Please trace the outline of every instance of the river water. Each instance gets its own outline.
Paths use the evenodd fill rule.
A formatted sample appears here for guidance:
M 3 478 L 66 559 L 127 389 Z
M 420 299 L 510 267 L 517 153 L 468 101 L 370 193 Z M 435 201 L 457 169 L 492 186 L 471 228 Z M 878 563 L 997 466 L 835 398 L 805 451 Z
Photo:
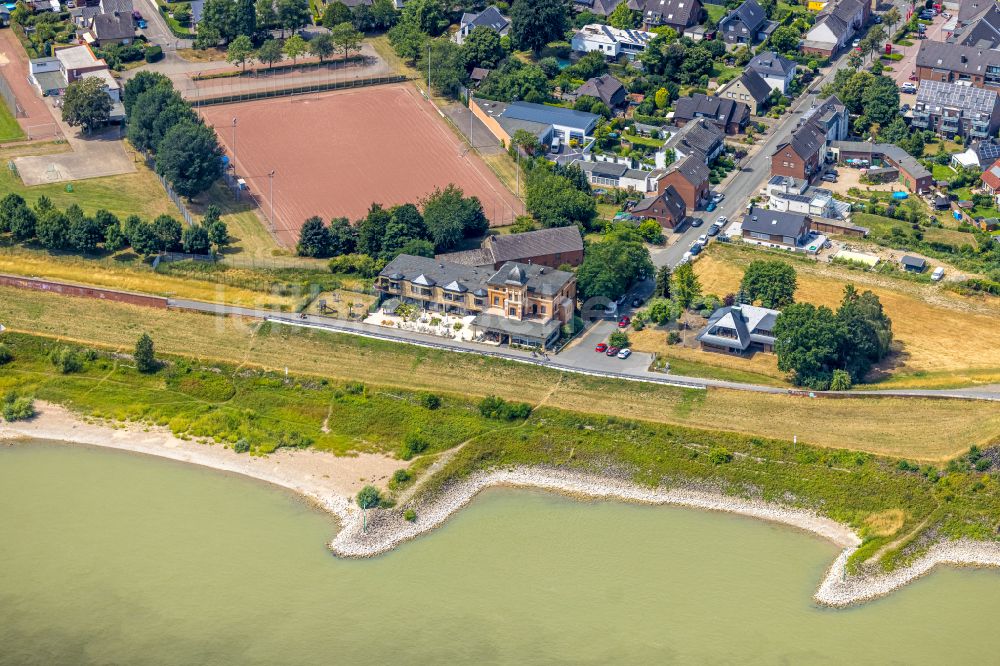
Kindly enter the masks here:
M 1000 615 L 1000 572 L 943 569 L 885 599 L 843 611 L 817 607 L 810 596 L 837 551 L 833 545 L 804 532 L 735 516 L 675 508 L 578 501 L 539 492 L 496 490 L 485 493 L 439 530 L 378 559 L 338 561 L 324 547 L 336 528 L 333 521 L 288 493 L 251 480 L 160 459 L 76 446 L 33 443 L 0 448 L 0 664 L 251 664 L 528 663 L 841 664 L 988 663 L 998 661 L 987 621 Z

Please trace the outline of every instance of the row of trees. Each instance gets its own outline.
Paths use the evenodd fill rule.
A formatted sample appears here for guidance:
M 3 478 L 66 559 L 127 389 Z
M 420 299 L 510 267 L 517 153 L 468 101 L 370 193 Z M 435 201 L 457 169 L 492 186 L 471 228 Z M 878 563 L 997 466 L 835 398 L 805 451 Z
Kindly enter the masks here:
M 311 23 L 312 19 L 308 0 L 215 0 L 206 0 L 198 27 L 196 46 L 200 48 L 214 47 L 221 42 L 229 42 L 242 35 L 257 41 L 269 30 L 279 28 L 283 31 L 288 30 L 293 32 Z
M 271 67 L 286 57 L 296 62 L 298 57 L 308 54 L 314 55 L 322 62 L 340 50 L 347 59 L 352 52 L 360 51 L 363 35 L 354 28 L 351 23 L 346 22 L 335 26 L 327 33 L 320 34 L 307 41 L 298 35 L 292 35 L 285 40 L 270 39 L 264 40 L 256 50 L 250 37 L 243 35 L 238 36 L 229 44 L 226 55 L 227 61 L 245 68 L 256 60 Z
M 174 88 L 172 82 L 165 76 L 156 72 L 141 71 L 125 85 L 122 99 L 128 120 L 128 138 L 137 149 L 155 155 L 155 170 L 167 180 L 178 194 L 192 198 L 205 191 L 222 175 L 222 150 L 214 130 L 206 125 Z
M 133 214 L 123 221 L 109 211 L 101 209 L 92 216 L 86 216 L 80 206 L 72 204 L 64 212 L 54 206 L 49 198 L 42 195 L 31 208 L 19 194 L 11 193 L 0 199 L 0 233 L 9 233 L 15 242 L 35 243 L 48 250 L 73 251 L 85 254 L 95 254 L 102 251 L 112 253 L 131 247 L 138 254 L 148 256 L 161 252 L 182 250 L 189 253 L 206 254 L 213 248 L 220 250 L 230 242 L 228 230 L 219 217 L 218 209 L 210 205 L 202 224 L 185 228 L 174 218 L 164 214 L 148 223 Z
M 856 118 L 854 128 L 856 133 L 864 134 L 874 125 L 881 127 L 888 126 L 894 119 L 899 117 L 899 93 L 895 81 L 887 76 L 875 75 L 870 72 L 845 68 L 837 71 L 833 81 L 824 87 L 822 92 L 824 96 L 835 94 Z
M 552 164 L 543 158 L 521 161 L 527 172 L 525 206 L 534 218 L 545 228 L 565 226 L 577 224 L 586 229 L 592 228 L 597 216 L 596 203 L 591 193 L 591 188 L 586 176 L 578 166 Z
M 486 234 L 489 224 L 478 197 L 466 197 L 460 188 L 450 183 L 444 190 L 438 189 L 420 202 L 420 207 L 411 203 L 404 204 L 387 209 L 377 203 L 373 203 L 366 216 L 353 225 L 345 218 L 335 218 L 327 226 L 320 217 L 311 217 L 303 224 L 297 249 L 301 256 L 324 257 L 359 254 L 386 262 L 401 254 L 433 257 L 436 252 L 444 252 L 454 249 L 463 238 L 473 238 Z

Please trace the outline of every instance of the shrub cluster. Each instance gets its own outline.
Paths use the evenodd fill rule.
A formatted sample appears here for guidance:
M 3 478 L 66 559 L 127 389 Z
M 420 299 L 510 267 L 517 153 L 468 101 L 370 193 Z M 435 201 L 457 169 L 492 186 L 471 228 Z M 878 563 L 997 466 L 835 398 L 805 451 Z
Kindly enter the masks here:
M 480 414 L 485 417 L 493 419 L 510 421 L 522 419 L 526 419 L 530 415 L 532 410 L 530 404 L 519 402 L 509 402 L 497 396 L 489 396 L 480 401 L 478 406 Z

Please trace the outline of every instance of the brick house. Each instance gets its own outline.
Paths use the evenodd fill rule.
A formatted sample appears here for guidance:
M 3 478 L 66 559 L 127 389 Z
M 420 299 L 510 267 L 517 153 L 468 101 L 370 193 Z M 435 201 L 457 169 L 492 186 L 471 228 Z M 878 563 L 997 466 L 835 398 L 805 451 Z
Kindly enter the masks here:
M 670 186 L 678 193 L 688 212 L 698 209 L 708 199 L 710 186 L 709 179 L 710 173 L 708 168 L 697 154 L 692 154 L 675 163 L 663 172 L 657 181 L 657 194 L 664 194 Z
M 667 185 L 663 192 L 643 199 L 631 210 L 631 214 L 636 217 L 656 220 L 665 229 L 674 229 L 686 218 L 686 206 L 678 191 L 671 185 Z
M 813 180 L 818 173 L 822 162 L 823 154 L 826 143 L 826 133 L 812 122 L 808 122 L 793 133 L 790 139 L 778 145 L 771 157 L 771 176 L 786 176 L 807 181 Z
M 675 125 L 682 127 L 687 123 L 697 118 L 702 118 L 715 125 L 727 134 L 735 134 L 743 131 L 749 121 L 750 110 L 747 104 L 737 101 L 720 97 L 711 97 L 701 93 L 681 98 L 676 101 L 673 120 Z
M 579 228 L 575 225 L 515 234 L 497 235 L 488 236 L 483 242 L 481 247 L 476 249 L 437 255 L 437 259 L 448 262 L 474 266 L 491 266 L 496 269 L 510 261 L 557 268 L 564 265 L 576 266 L 582 263 L 584 250 L 582 237 Z

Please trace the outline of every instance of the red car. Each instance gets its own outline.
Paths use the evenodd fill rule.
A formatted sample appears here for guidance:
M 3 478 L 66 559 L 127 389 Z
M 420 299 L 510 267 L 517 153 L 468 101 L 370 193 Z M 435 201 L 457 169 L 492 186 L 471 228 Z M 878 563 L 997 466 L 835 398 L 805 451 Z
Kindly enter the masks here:
M 610 357 L 613 357 L 617 355 L 620 350 L 618 347 L 610 346 L 609 346 L 606 351 L 606 355 Z
M 595 352 L 602 353 L 606 352 L 608 348 L 607 344 L 602 342 L 602 343 L 597 344 L 595 348 Z
M 618 322 L 618 328 L 625 328 L 629 326 L 631 322 L 630 318 L 624 314 Z

